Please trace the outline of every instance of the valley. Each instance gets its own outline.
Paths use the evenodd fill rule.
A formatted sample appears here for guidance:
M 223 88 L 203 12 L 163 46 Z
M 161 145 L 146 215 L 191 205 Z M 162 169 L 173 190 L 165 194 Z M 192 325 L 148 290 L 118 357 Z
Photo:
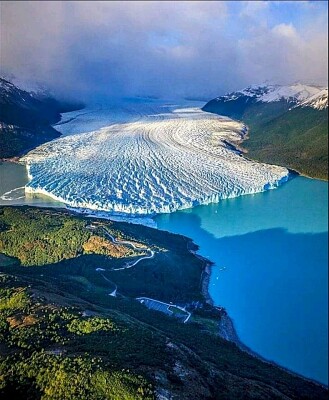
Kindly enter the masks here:
M 0 398 L 23 400 L 324 400 L 328 398 L 328 1 L 96 1 L 0 1 Z
M 34 194 L 44 194 L 64 203 L 75 209 L 86 209 L 99 212 L 104 211 L 112 215 L 137 216 L 153 215 L 157 213 L 170 212 L 241 195 L 259 192 L 276 187 L 288 179 L 289 171 L 284 168 L 252 161 L 246 159 L 227 142 L 240 142 L 245 133 L 244 125 L 230 119 L 218 117 L 183 102 L 179 105 L 169 102 L 154 100 L 139 101 L 134 99 L 111 105 L 104 105 L 100 108 L 92 107 L 72 120 L 57 127 L 64 134 L 61 138 L 43 145 L 28 153 L 21 161 L 26 164 L 30 180 L 25 187 L 26 192 Z
M 0 77 L 0 160 L 11 160 L 16 161 L 30 150 L 41 144 L 54 139 L 60 136 L 60 134 L 53 125 L 61 120 L 61 113 L 83 108 L 84 105 L 80 102 L 75 102 L 61 101 L 56 99 L 47 91 L 36 88 L 34 91 L 27 91 L 20 88 L 11 82 Z
M 182 101 L 178 104 L 156 100 L 125 99 L 119 102 L 91 105 L 84 109 L 66 113 L 60 122 L 54 125 L 62 137 L 32 149 L 13 169 L 5 163 L 1 168 L 13 173 L 13 180 L 3 182 L 1 204 L 29 204 L 51 208 L 3 208 L 3 231 L 0 235 L 0 245 L 2 272 L 23 280 L 43 295 L 43 301 L 52 302 L 61 312 L 63 306 L 70 308 L 71 317 L 59 323 L 61 332 L 66 332 L 71 321 L 87 330 L 97 330 L 78 334 L 104 335 L 109 315 L 123 311 L 135 319 L 139 313 L 152 316 L 148 322 L 153 328 L 161 321 L 167 325 L 167 320 L 188 326 L 188 331 L 193 326 L 214 338 L 222 338 L 250 356 L 255 354 L 244 345 L 256 338 L 253 333 L 248 339 L 240 329 L 241 318 L 228 302 L 228 308 L 236 320 L 232 322 L 222 304 L 226 302 L 224 294 L 218 300 L 215 292 L 208 293 L 218 267 L 225 259 L 224 253 L 217 261 L 217 253 L 211 256 L 216 265 L 185 251 L 195 249 L 185 238 L 181 245 L 172 247 L 175 236 L 135 224 L 149 225 L 175 232 L 174 228 L 161 222 L 163 218 L 157 214 L 165 212 L 176 218 L 176 210 L 192 209 L 198 214 L 198 205 L 207 204 L 212 208 L 226 199 L 237 198 L 244 194 L 254 194 L 275 188 L 296 175 L 283 168 L 246 159 L 243 148 L 250 139 L 250 133 L 244 123 L 202 111 L 197 103 Z M 161 392 L 180 390 L 169 378 L 160 383 L 142 368 L 140 381 L 133 375 L 125 375 L 130 381 L 125 387 L 126 391 L 142 390 L 157 398 Z M 278 116 L 287 106 L 282 100 L 274 103 L 260 103 L 250 107 L 244 115 L 255 115 L 263 107 L 262 122 L 270 118 L 275 103 Z M 260 347 L 262 327 L 259 327 L 258 342 L 250 346 L 269 359 L 276 359 L 277 352 L 267 353 L 266 345 Z M 65 349 L 49 338 L 42 345 L 59 354 L 71 354 L 70 346 Z M 17 324 L 35 317 L 21 316 L 21 311 L 10 316 L 7 322 Z M 118 372 L 108 365 L 109 358 L 101 354 L 104 375 Z M 5 232 L 11 221 L 21 221 L 23 230 L 16 225 L 17 233 Z M 73 374 L 75 362 L 84 363 L 84 368 L 93 368 L 88 357 L 83 361 L 76 359 L 68 368 Z M 307 370 L 288 360 L 281 363 L 308 375 Z M 45 362 L 39 353 L 30 353 L 34 364 L 40 366 Z M 210 381 L 197 389 L 192 386 L 191 391 L 212 392 Z M 182 232 L 195 237 L 189 225 L 193 220 L 193 211 Z M 319 349 L 314 348 L 314 356 L 309 359 L 310 366 L 324 345 L 320 339 Z M 319 373 L 314 377 L 323 376 L 323 362 L 319 361 Z M 26 168 L 27 177 L 23 179 L 21 168 Z M 202 245 L 205 234 L 195 240 Z M 231 387 L 225 395 L 234 397 Z M 9 327 L 8 343 L 12 343 L 11 332 Z M 227 229 L 220 219 L 221 230 Z M 290 113 L 301 113 L 297 107 Z M 42 320 L 47 321 L 46 316 L 42 310 Z M 114 222 L 114 219 L 135 223 Z M 283 361 L 288 354 L 287 350 L 282 356 Z M 238 328 L 238 336 L 235 330 L 235 322 Z

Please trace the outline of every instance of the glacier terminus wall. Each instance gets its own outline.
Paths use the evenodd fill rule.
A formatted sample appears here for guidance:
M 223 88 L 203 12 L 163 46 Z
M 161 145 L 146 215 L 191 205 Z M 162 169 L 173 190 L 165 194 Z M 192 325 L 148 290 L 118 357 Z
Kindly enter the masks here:
M 288 179 L 289 171 L 285 168 L 256 162 L 247 159 L 230 144 L 242 141 L 247 129 L 242 123 L 202 111 L 191 102 L 176 103 L 157 100 L 130 100 L 113 103 L 90 106 L 83 110 L 65 114 L 64 119 L 55 127 L 62 133 L 61 137 L 38 147 L 29 153 L 22 159 L 26 164 L 30 180 L 25 188 L 26 192 L 45 194 L 76 208 L 103 211 L 116 215 L 142 216 L 158 213 L 166 213 L 241 195 L 255 193 L 274 188 Z

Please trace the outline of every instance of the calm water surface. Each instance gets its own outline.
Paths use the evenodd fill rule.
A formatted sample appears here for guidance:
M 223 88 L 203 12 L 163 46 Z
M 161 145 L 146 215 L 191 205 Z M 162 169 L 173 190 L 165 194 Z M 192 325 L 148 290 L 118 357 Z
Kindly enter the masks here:
M 216 304 L 224 306 L 232 317 L 241 340 L 259 354 L 308 377 L 327 383 L 328 367 L 328 305 L 328 243 L 328 183 L 299 177 L 272 191 L 226 200 L 219 203 L 155 217 L 158 228 L 190 236 L 200 247 L 200 253 L 216 263 L 213 268 L 210 285 L 210 293 Z M 39 206 L 64 206 L 43 195 L 25 197 L 23 186 L 29 181 L 23 165 L 0 162 L 0 205 L 27 204 Z
M 30 205 L 44 207 L 60 207 L 65 205 L 46 196 L 40 195 L 25 194 L 24 187 L 27 182 L 28 184 L 28 177 L 26 169 L 23 164 L 7 162 L 0 162 L 0 205 Z
M 327 303 L 328 297 L 328 183 L 302 177 L 298 177 L 277 189 L 260 194 L 225 200 L 220 203 L 158 216 L 156 220 L 159 228 L 191 237 L 200 247 L 200 253 L 217 263 L 213 268 L 210 285 L 210 293 L 216 304 L 224 306 L 234 321 L 238 334 L 244 343 L 263 356 L 299 373 L 324 383 L 328 383 L 328 307 Z

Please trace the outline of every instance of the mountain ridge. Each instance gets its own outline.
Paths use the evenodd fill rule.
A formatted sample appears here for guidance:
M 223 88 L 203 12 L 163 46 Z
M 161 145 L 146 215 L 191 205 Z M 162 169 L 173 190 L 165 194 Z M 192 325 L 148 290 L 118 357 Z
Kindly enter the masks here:
M 0 77 L 0 158 L 9 158 L 21 156 L 34 147 L 47 141 L 51 140 L 60 136 L 59 132 L 50 125 L 60 121 L 62 112 L 77 110 L 81 108 L 83 104 L 77 103 L 76 104 L 63 101 L 59 101 L 51 96 L 47 91 L 29 92 L 21 89 L 11 82 Z
M 305 85 L 300 83 L 296 83 L 291 85 L 251 85 L 244 89 L 226 94 L 215 99 L 217 101 L 234 101 L 242 97 L 248 97 L 257 102 L 269 103 L 284 100 L 290 103 L 294 103 L 295 107 L 302 106 L 309 106 L 316 109 L 324 109 L 328 107 L 328 88 L 326 87 L 311 85 Z M 321 97 L 322 101 L 320 104 L 315 101 Z
M 203 106 L 202 110 L 243 121 L 248 127 L 248 137 L 242 144 L 249 157 L 260 161 L 284 166 L 310 177 L 328 180 L 328 89 L 324 87 L 298 84 L 288 86 L 272 85 L 259 86 L 253 85 L 239 91 L 229 93 L 211 100 Z

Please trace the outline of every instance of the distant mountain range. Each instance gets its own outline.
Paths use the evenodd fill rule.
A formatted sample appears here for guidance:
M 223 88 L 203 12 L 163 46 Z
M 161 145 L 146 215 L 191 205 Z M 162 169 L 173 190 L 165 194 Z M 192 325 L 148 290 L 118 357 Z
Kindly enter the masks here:
M 249 157 L 264 162 L 285 166 L 309 176 L 328 180 L 328 88 L 297 83 L 292 85 L 283 86 L 277 85 L 253 85 L 239 91 L 229 93 L 211 100 L 202 108 L 205 111 L 227 116 L 244 122 L 249 128 L 248 138 L 243 145 Z M 61 119 L 60 113 L 83 108 L 83 104 L 59 101 L 47 90 L 24 85 L 29 90 L 23 90 L 6 79 L 0 78 L 0 159 L 19 157 L 36 146 L 60 136 L 59 132 L 51 126 Z
M 249 127 L 249 139 L 242 144 L 247 151 L 249 156 L 260 161 L 286 166 L 306 175 L 323 179 L 328 179 L 328 88 L 299 84 L 286 86 L 274 85 L 250 86 L 242 90 L 224 95 L 211 100 L 202 108 L 205 111 L 228 116 L 234 119 L 242 120 Z
M 299 107 L 310 107 L 314 109 L 321 110 L 328 108 L 328 88 L 316 86 L 304 85 L 299 83 L 287 86 L 273 85 L 261 85 L 263 86 L 253 85 L 239 91 L 232 92 L 216 98 L 207 103 L 206 107 L 217 106 L 217 112 L 221 107 L 224 112 L 228 112 L 231 114 L 235 114 L 236 117 L 243 116 L 244 111 L 252 104 L 272 103 L 283 102 L 290 108 L 288 109 Z
M 60 112 L 72 111 L 83 107 L 83 104 L 62 102 L 57 100 L 46 91 L 38 91 L 28 92 L 19 88 L 12 83 L 0 77 L 0 158 L 11 158 L 20 156 L 30 149 L 49 140 L 51 140 L 61 135 L 51 125 L 57 122 L 61 119 Z

